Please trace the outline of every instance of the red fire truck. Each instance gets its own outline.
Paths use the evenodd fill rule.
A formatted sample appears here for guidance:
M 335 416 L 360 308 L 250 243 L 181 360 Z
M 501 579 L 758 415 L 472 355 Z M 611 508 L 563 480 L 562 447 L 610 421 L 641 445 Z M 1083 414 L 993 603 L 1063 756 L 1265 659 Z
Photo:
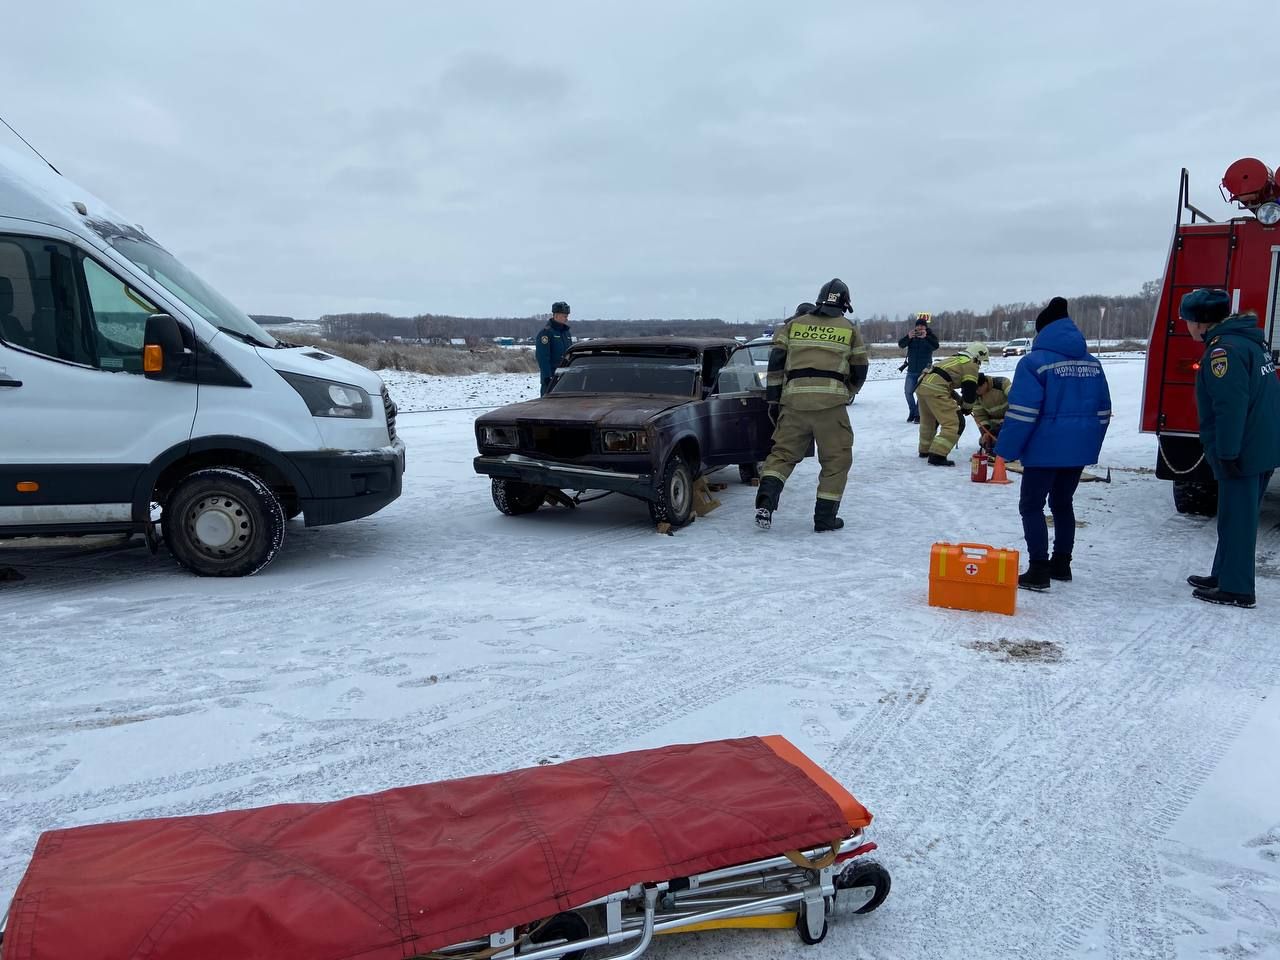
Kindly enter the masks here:
M 1158 435 L 1157 477 L 1173 481 L 1174 504 L 1179 513 L 1213 515 L 1216 511 L 1216 485 L 1200 444 L 1194 385 L 1203 346 L 1191 339 L 1177 313 L 1182 297 L 1197 287 L 1218 287 L 1230 292 L 1233 312 L 1254 311 L 1272 349 L 1280 347 L 1276 322 L 1280 257 L 1280 188 L 1275 175 L 1261 160 L 1245 158 L 1230 165 L 1220 186 L 1224 199 L 1237 204 L 1243 213 L 1224 222 L 1215 222 L 1190 202 L 1188 171 L 1181 172 L 1177 220 L 1150 339 L 1146 364 L 1141 430 Z

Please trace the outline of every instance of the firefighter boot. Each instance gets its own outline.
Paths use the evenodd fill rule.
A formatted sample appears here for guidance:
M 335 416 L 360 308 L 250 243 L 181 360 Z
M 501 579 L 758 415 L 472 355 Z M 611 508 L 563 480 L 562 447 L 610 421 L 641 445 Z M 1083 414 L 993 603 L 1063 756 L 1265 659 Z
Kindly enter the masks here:
M 772 514 L 777 508 L 779 499 L 784 485 L 782 481 L 774 476 L 766 476 L 761 479 L 757 492 L 755 503 L 756 507 L 756 524 L 762 529 L 768 530 L 771 525 Z
M 955 462 L 940 454 L 931 453 L 927 455 L 929 465 L 936 466 L 955 466 Z
M 814 532 L 824 532 L 842 529 L 845 521 L 837 516 L 840 502 L 826 499 L 817 499 L 815 504 L 814 521 Z
M 1051 583 L 1049 563 L 1042 561 L 1031 561 L 1028 570 L 1018 578 L 1018 584 L 1020 588 L 1037 591 L 1047 591 L 1050 587 Z
M 1049 571 L 1051 579 L 1061 581 L 1072 581 L 1071 562 L 1071 555 L 1053 554 L 1050 559 L 1049 566 Z

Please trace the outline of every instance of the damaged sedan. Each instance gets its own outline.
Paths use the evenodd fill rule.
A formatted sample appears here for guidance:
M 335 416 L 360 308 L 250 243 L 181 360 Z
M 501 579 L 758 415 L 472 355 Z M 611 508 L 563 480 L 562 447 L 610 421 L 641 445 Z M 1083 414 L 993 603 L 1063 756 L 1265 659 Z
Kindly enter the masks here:
M 744 483 L 753 480 L 770 447 L 773 426 L 768 417 L 763 374 L 757 370 L 747 349 L 733 340 L 655 337 L 578 342 L 568 350 L 546 396 L 492 411 L 476 420 L 476 472 L 490 477 L 493 502 L 504 515 L 530 514 L 545 503 L 577 503 L 567 492 L 604 491 L 624 494 L 646 502 L 652 519 L 678 527 L 690 521 L 694 511 L 694 484 L 700 477 L 723 467 L 737 465 Z

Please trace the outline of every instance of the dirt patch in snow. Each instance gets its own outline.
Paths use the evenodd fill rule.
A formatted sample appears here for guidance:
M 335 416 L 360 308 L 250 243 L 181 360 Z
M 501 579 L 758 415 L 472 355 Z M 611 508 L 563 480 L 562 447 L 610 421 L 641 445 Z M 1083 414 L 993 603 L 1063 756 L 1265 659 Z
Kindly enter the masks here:
M 975 641 L 970 644 L 970 648 L 983 652 L 998 654 L 1004 662 L 1039 662 L 1050 663 L 1059 662 L 1063 655 L 1061 647 L 1052 641 L 1045 641 L 1024 639 L 1014 640 L 1000 638 L 994 641 Z

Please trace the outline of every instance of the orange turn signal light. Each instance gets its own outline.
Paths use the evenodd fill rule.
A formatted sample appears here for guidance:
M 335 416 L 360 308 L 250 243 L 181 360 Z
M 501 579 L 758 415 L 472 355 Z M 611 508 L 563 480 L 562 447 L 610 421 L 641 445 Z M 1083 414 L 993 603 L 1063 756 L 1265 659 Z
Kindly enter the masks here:
M 38 492 L 40 488 L 39 483 L 32 481 L 21 481 L 16 484 L 17 491 L 21 493 L 31 493 Z
M 163 350 L 161 346 L 156 344 L 147 344 L 144 346 L 143 363 L 143 368 L 145 373 L 158 373 L 163 371 L 164 367 L 164 361 Z

